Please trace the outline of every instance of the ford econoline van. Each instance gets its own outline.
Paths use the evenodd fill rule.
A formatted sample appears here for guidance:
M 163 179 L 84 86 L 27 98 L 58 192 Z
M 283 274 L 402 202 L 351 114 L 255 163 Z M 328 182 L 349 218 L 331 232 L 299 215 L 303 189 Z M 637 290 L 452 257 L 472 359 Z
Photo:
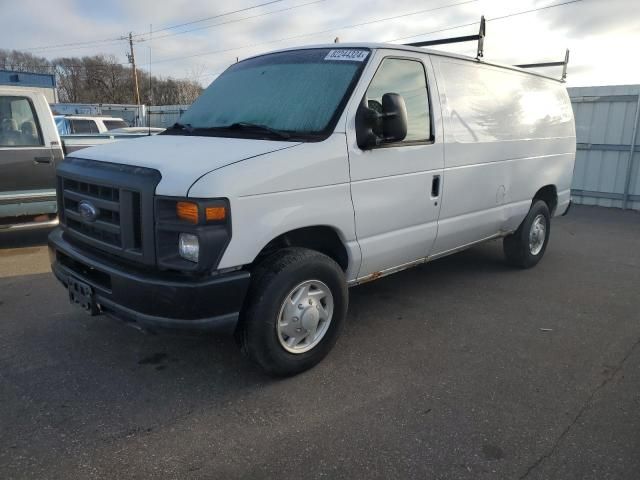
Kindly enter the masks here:
M 333 44 L 278 51 L 243 60 L 229 67 L 203 93 L 174 126 L 160 135 L 81 150 L 63 161 L 56 172 L 61 226 L 49 238 L 53 272 L 67 288 L 71 301 L 93 314 L 106 313 L 150 328 L 227 329 L 234 331 L 244 351 L 266 371 L 277 376 L 298 373 L 318 363 L 334 346 L 346 319 L 349 287 L 460 251 L 479 242 L 502 238 L 507 262 L 522 269 L 534 266 L 543 257 L 550 238 L 551 218 L 568 210 L 576 146 L 573 114 L 564 83 L 516 68 L 442 52 L 389 44 Z

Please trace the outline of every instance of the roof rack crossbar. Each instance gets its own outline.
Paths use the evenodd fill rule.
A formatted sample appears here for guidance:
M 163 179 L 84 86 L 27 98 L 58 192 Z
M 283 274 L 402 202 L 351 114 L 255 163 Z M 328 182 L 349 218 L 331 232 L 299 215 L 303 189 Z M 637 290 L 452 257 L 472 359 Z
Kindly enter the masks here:
M 478 40 L 477 59 L 481 59 L 483 56 L 483 47 L 486 28 L 486 23 L 483 15 L 481 18 L 479 33 L 475 35 L 462 36 L 417 42 L 407 43 L 406 46 L 421 47 L 466 42 Z
M 563 68 L 561 79 L 562 81 L 566 80 L 567 72 L 567 68 L 569 60 L 569 49 L 566 49 L 564 61 L 552 62 L 546 62 L 525 64 L 515 65 L 516 67 L 525 69 L 532 68 L 536 68 L 557 67 L 562 66 Z

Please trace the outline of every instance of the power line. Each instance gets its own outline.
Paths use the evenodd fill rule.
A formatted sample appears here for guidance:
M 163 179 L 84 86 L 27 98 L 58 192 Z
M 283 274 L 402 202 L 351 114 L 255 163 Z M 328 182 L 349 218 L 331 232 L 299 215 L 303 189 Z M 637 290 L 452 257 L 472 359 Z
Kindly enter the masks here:
M 128 35 L 127 37 L 107 38 L 99 40 L 93 40 L 78 42 L 73 42 L 69 43 L 36 47 L 23 48 L 21 51 L 49 50 L 70 47 L 83 45 L 94 46 L 109 42 L 120 42 L 118 41 L 128 40 Z M 168 30 L 206 21 L 225 16 L 246 11 L 279 2 L 284 0 L 270 0 L 270 1 L 247 7 L 219 14 L 201 19 L 191 21 L 176 25 L 165 27 L 156 31 L 156 32 Z M 148 34 L 146 33 L 142 34 L 134 34 L 133 37 L 138 37 Z
M 87 45 L 92 47 L 98 44 L 109 42 L 119 42 L 123 39 L 120 37 L 115 38 L 111 38 L 99 40 L 95 40 L 79 42 L 75 42 L 63 44 L 52 45 L 36 47 L 21 48 L 20 51 L 24 51 L 43 50 L 55 49 L 69 47 L 81 45 Z
M 584 0 L 570 0 L 561 3 L 518 12 L 485 20 L 488 22 L 491 21 L 496 21 L 527 14 L 539 11 L 580 2 Z M 422 33 L 410 36 L 387 40 L 385 42 L 391 42 L 413 38 L 420 36 L 443 32 L 459 28 L 476 25 L 480 22 L 473 22 Z M 223 71 L 202 75 L 200 76 L 209 75 L 213 76 L 223 73 Z M 272 43 L 282 40 L 275 40 L 273 41 L 264 43 Z M 362 24 L 365 24 L 373 23 L 377 21 L 366 22 Z M 389 17 L 389 19 L 398 18 L 398 16 L 394 17 Z M 241 48 L 248 48 L 248 46 L 244 47 L 238 47 Z M 380 19 L 379 21 L 383 21 L 386 19 Z M 316 33 L 310 33 L 309 35 L 313 35 Z M 181 57 L 185 59 L 190 57 Z M 469 2 L 461 2 L 465 4 Z M 292 39 L 296 37 L 288 37 Z
M 373 20 L 365 22 L 337 27 L 325 30 L 308 33 L 252 44 L 242 46 L 199 53 L 185 56 L 168 58 L 158 60 L 152 63 L 160 63 L 184 59 L 210 55 L 218 53 L 224 53 L 237 50 L 265 45 L 295 39 L 327 33 L 342 30 L 359 27 L 372 24 L 406 17 L 458 6 L 479 1 L 480 0 L 466 0 L 461 2 L 407 13 Z
M 212 28 L 233 23 L 237 23 L 246 20 L 260 17 L 295 9 L 327 1 L 325 0 L 315 0 L 310 2 L 267 12 L 250 16 L 240 18 L 205 26 L 167 34 L 152 38 L 154 41 L 168 37 Z M 143 42 L 148 40 L 139 40 Z
M 468 3 L 475 0 L 467 1 L 417 12 L 366 22 L 322 31 L 299 35 L 238 47 L 207 52 L 180 57 L 159 60 L 153 63 L 157 63 L 204 56 L 217 53 L 224 53 L 236 50 L 261 46 L 278 42 L 326 33 L 337 30 L 345 29 L 398 18 L 434 10 L 452 7 Z M 571 0 L 559 4 L 551 5 L 514 13 L 485 20 L 488 21 L 495 21 L 548 9 L 580 2 L 584 0 Z M 386 43 L 442 32 L 459 28 L 476 25 L 480 22 L 473 22 L 454 26 L 404 37 L 384 41 Z
M 486 19 L 486 22 L 495 21 L 535 12 L 556 7 L 577 3 L 584 0 L 571 0 L 562 3 L 551 5 L 514 13 L 489 19 Z M 479 22 L 473 22 L 464 24 L 445 28 L 428 32 L 425 32 L 413 35 L 387 40 L 384 42 L 391 42 L 409 39 L 417 37 L 451 30 L 479 24 Z
M 233 11 L 215 15 L 201 19 L 196 20 L 183 23 L 154 30 L 154 33 L 160 32 L 177 28 L 207 21 L 237 13 L 246 11 L 276 3 L 282 2 L 284 0 L 272 0 L 267 2 Z M 135 37 L 139 37 L 147 34 L 146 33 L 133 35 Z
M 163 59 L 158 60 L 150 63 L 159 63 L 214 54 L 255 47 L 303 37 L 317 35 L 334 31 L 358 27 L 367 25 L 396 19 L 428 12 L 457 6 L 478 1 L 480 0 L 466 0 L 466 1 L 394 16 L 382 18 L 360 23 L 299 35 L 287 37 L 259 43 L 212 51 L 186 56 Z M 496 21 L 553 8 L 581 2 L 582 0 L 571 0 L 560 3 L 513 13 L 485 20 L 488 21 Z M 476 25 L 479 23 L 477 21 L 408 36 L 387 40 L 384 42 L 393 42 L 451 30 Z M 54 65 L 36 67 L 39 68 L 55 68 L 58 66 L 69 68 L 85 68 L 87 65 L 72 65 L 63 63 Z M 97 64 L 91 66 L 110 67 L 117 65 L 126 65 L 126 63 L 119 63 L 117 64 L 107 64 L 101 65 Z M 223 72 L 218 72 L 214 73 L 201 75 L 215 75 Z M 244 19 L 252 18 L 265 14 L 246 17 Z M 317 3 L 324 0 L 319 0 L 311 3 Z M 281 11 L 288 10 L 283 8 Z M 288 7 L 291 9 L 296 7 Z

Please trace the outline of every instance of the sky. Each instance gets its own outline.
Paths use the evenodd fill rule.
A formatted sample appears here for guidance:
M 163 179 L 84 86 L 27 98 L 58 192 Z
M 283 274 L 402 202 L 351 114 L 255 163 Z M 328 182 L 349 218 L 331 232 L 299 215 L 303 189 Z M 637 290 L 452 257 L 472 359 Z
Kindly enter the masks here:
M 236 60 L 281 48 L 331 42 L 338 36 L 341 42 L 363 41 L 403 43 L 399 38 L 409 37 L 404 42 L 411 42 L 477 33 L 478 25 L 474 24 L 437 33 L 429 32 L 477 22 L 482 14 L 488 19 L 485 43 L 485 60 L 513 64 L 561 60 L 567 47 L 571 52 L 567 82 L 569 86 L 640 84 L 640 62 L 636 61 L 640 44 L 640 0 L 579 0 L 574 3 L 522 14 L 518 13 L 564 3 L 569 0 L 215 0 L 0 0 L 0 48 L 23 50 L 49 58 L 102 54 L 113 55 L 121 62 L 127 62 L 128 43 L 120 38 L 133 31 L 135 54 L 139 67 L 156 75 L 193 79 L 204 85 L 209 84 L 219 73 Z M 435 47 L 443 50 L 475 56 L 475 43 Z M 559 76 L 559 69 L 546 69 L 545 73 Z

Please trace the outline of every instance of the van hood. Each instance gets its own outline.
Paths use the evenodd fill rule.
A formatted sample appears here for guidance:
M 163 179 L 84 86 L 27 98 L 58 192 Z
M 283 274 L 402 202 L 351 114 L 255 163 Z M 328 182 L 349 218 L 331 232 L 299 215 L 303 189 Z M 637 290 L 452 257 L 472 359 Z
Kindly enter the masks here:
M 155 194 L 171 196 L 187 196 L 189 189 L 199 178 L 208 173 L 234 163 L 280 150 L 297 146 L 300 142 L 274 141 L 239 138 L 207 137 L 168 135 L 158 135 L 134 139 L 118 141 L 73 152 L 70 156 L 91 160 L 151 168 L 160 172 L 162 177 Z

